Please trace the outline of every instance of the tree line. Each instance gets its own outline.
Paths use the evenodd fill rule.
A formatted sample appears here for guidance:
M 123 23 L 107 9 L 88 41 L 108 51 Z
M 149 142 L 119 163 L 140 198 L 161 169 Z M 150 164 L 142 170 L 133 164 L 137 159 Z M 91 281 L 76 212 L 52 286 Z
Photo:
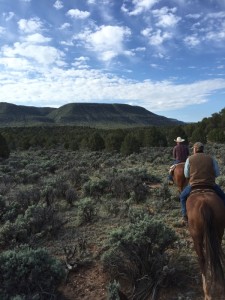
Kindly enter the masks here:
M 109 151 L 116 151 L 126 155 L 139 152 L 141 147 L 166 147 L 174 145 L 174 140 L 178 135 L 185 139 L 187 143 L 192 143 L 199 141 L 205 143 L 209 142 L 214 143 L 225 143 L 225 108 L 220 113 L 216 113 L 208 118 L 204 118 L 201 122 L 175 126 L 161 127 L 152 126 L 140 128 L 140 127 L 125 129 L 99 129 L 87 127 L 71 126 L 65 126 L 15 127 L 11 128 L 5 127 L 0 130 L 0 142 L 1 146 L 0 153 L 0 157 L 7 157 L 10 151 L 21 150 L 27 150 L 35 147 L 49 149 L 60 147 L 73 151 L 80 150 L 100 151 L 104 150 Z

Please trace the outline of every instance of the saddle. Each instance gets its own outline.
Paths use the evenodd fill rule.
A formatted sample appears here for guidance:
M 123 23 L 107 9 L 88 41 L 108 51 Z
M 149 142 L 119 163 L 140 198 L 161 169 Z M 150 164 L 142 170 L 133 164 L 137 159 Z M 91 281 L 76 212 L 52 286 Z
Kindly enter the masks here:
M 173 164 L 175 165 L 170 166 L 169 170 L 169 174 L 172 174 L 177 165 L 178 164 Z
M 196 193 L 205 193 L 207 192 L 216 193 L 213 187 L 211 186 L 204 185 L 200 185 L 198 186 L 192 187 L 191 190 L 190 195 Z

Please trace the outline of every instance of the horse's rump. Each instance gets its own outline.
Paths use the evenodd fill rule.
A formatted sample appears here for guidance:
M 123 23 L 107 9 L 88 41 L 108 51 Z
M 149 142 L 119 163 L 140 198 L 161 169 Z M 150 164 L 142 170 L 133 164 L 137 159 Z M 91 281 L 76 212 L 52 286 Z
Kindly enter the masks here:
M 224 256 L 221 244 L 225 226 L 225 207 L 222 200 L 216 193 L 211 190 L 201 191 L 195 190 L 188 198 L 186 203 L 188 219 L 189 230 L 193 240 L 195 249 L 198 256 L 201 270 L 203 275 L 207 276 L 207 269 L 210 269 L 211 279 L 214 283 L 218 283 L 222 284 L 224 281 L 224 274 L 223 270 L 224 262 Z
M 185 163 L 183 162 L 175 165 L 174 170 L 173 168 L 171 175 L 172 173 L 173 180 L 176 185 L 178 188 L 179 192 L 181 192 L 188 183 L 188 179 L 184 177 L 184 167 Z
M 211 210 L 214 217 L 215 226 L 219 228 L 224 228 L 225 226 L 225 208 L 224 204 L 222 200 L 216 193 L 213 189 L 208 189 L 204 190 L 194 189 L 191 193 L 187 200 L 186 204 L 189 223 L 190 226 L 192 222 L 196 222 L 195 223 L 199 220 L 203 221 L 204 220 L 203 215 L 203 213 L 206 213 L 206 207 Z

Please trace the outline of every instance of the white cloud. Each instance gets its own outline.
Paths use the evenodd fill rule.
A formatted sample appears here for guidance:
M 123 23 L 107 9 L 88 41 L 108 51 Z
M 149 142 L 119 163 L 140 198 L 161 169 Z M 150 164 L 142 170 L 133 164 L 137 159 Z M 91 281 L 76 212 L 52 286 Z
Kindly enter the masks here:
M 212 31 L 207 33 L 205 37 L 206 40 L 211 41 L 219 41 L 217 42 L 225 40 L 225 33 L 223 29 L 222 31 L 218 32 L 212 32 Z
M 184 39 L 185 44 L 189 47 L 193 48 L 197 46 L 202 45 L 202 47 L 207 47 L 205 46 L 210 45 L 213 41 L 214 45 L 213 49 L 221 47 L 220 48 L 224 47 L 225 35 L 225 14 L 222 10 L 221 12 L 211 13 L 207 13 L 209 14 L 202 15 L 202 18 L 200 18 L 200 15 L 196 15 L 196 19 L 198 16 L 198 21 L 197 23 L 193 23 L 191 27 L 191 32 L 193 32 L 193 34 L 187 35 Z M 190 16 L 193 17 L 193 15 Z
M 13 12 L 9 12 L 7 13 L 3 13 L 3 18 L 6 19 L 4 20 L 8 22 L 9 21 L 15 16 L 15 13 Z
M 41 34 L 40 33 L 36 33 L 31 35 L 26 36 L 26 38 L 24 40 L 27 42 L 35 44 L 46 43 L 52 40 L 52 38 L 45 37 Z
M 160 69 L 159 65 L 157 64 L 150 64 L 151 67 L 156 69 Z
M 172 38 L 172 34 L 169 32 L 164 32 L 160 29 L 157 29 L 157 30 L 153 32 L 152 29 L 147 28 L 141 32 L 143 36 L 147 37 L 150 45 L 155 46 L 157 47 L 162 45 L 165 41 L 170 39 Z
M 119 55 L 128 55 L 124 46 L 124 43 L 131 34 L 130 29 L 126 27 L 112 26 L 101 26 L 94 32 L 89 31 L 85 31 L 74 37 L 74 39 L 79 39 L 83 41 L 88 48 L 96 53 L 99 59 L 105 61 L 109 61 L 115 57 Z
M 152 15 L 154 19 L 155 22 L 152 22 L 152 27 L 148 27 L 142 30 L 141 33 L 143 36 L 147 38 L 148 42 L 150 45 L 158 48 L 162 48 L 162 46 L 165 41 L 172 40 L 175 34 L 176 27 L 177 23 L 181 20 L 181 18 L 175 15 L 177 9 L 174 7 L 175 8 L 161 7 L 163 8 L 159 9 L 152 10 Z M 166 49 L 165 49 L 161 51 L 166 51 Z
M 57 0 L 54 4 L 53 6 L 58 10 L 62 9 L 63 7 L 63 2 L 59 0 Z
M 61 41 L 60 43 L 61 45 L 70 46 L 74 46 L 74 44 L 72 40 L 67 40 L 69 41 Z
M 18 22 L 18 25 L 20 30 L 25 33 L 29 33 L 36 32 L 42 29 L 43 25 L 40 19 L 38 18 L 32 18 L 28 20 L 24 19 L 20 19 Z
M 79 69 L 84 68 L 89 68 L 89 65 L 88 67 L 87 63 L 90 59 L 87 57 L 82 56 L 77 58 L 76 58 L 74 63 L 72 63 L 72 67 L 73 66 L 77 68 L 81 68 Z
M 125 7 L 125 5 L 122 6 L 122 11 L 127 13 L 131 16 L 135 16 L 147 11 L 151 9 L 154 5 L 160 1 L 161 0 L 132 0 L 132 3 L 134 7 L 134 9 L 130 11 Z
M 96 0 L 87 0 L 87 3 L 91 5 L 96 4 Z
M 158 22 L 156 22 L 156 26 L 167 28 L 170 27 L 174 27 L 181 19 L 182 18 L 175 15 L 176 9 L 177 8 L 172 8 L 170 9 L 166 7 L 163 7 L 163 8 L 156 10 L 153 11 L 153 16 L 155 16 L 158 20 Z
M 2 51 L 3 56 L 8 57 L 14 58 L 15 57 L 20 57 L 34 60 L 38 63 L 47 66 L 47 65 L 56 64 L 62 64 L 62 60 L 64 56 L 63 52 L 56 49 L 56 48 L 49 46 L 35 45 L 26 43 L 22 43 L 16 42 L 13 47 L 3 46 Z
M 148 37 L 150 36 L 152 32 L 152 28 L 146 28 L 142 30 L 141 33 L 143 36 Z
M 221 11 L 219 12 L 215 12 L 206 14 L 205 19 L 211 18 L 214 19 L 225 18 L 225 12 Z
M 76 9 L 70 9 L 67 13 L 67 15 L 71 17 L 71 18 L 80 19 L 85 19 L 89 17 L 90 15 L 91 14 L 87 11 L 83 11 Z
M 154 46 L 158 46 L 162 44 L 163 44 L 163 42 L 169 39 L 171 39 L 171 34 L 168 32 L 162 32 L 162 31 L 158 29 L 155 33 L 150 36 L 149 43 Z
M 147 80 L 140 82 L 127 79 L 123 79 L 112 74 L 106 74 L 100 71 L 83 69 L 70 69 L 66 70 L 57 68 L 52 68 L 47 71 L 40 70 L 38 77 L 30 78 L 28 74 L 23 73 L 23 79 L 18 81 L 19 73 L 7 71 L 4 75 L 0 73 L 0 80 L 2 84 L 0 96 L 0 101 L 5 101 L 15 103 L 24 103 L 26 106 L 28 99 L 30 104 L 37 106 L 60 106 L 67 103 L 76 101 L 81 102 L 103 102 L 111 101 L 116 99 L 119 103 L 134 103 L 154 112 L 163 111 L 188 107 L 186 106 L 207 102 L 209 95 L 218 90 L 225 88 L 225 80 L 221 79 L 198 81 L 188 84 L 177 84 L 168 81 L 154 82 Z M 81 57 L 80 62 L 85 62 L 86 58 Z
M 25 71 L 34 70 L 34 69 L 28 60 L 24 58 L 10 57 L 3 57 L 5 58 L 0 58 L 0 67 L 1 65 L 5 67 L 5 69 L 9 71 L 9 70 L 20 71 L 20 73 L 21 75 L 21 71 Z
M 146 51 L 146 47 L 138 47 L 134 49 L 136 50 L 134 51 L 139 52 L 145 52 Z
M 186 15 L 187 18 L 192 19 L 199 19 L 201 16 L 201 14 L 197 13 L 193 14 L 190 14 Z
M 60 27 L 59 29 L 62 30 L 64 30 L 71 27 L 71 25 L 70 24 L 66 22 L 67 23 L 63 23 Z

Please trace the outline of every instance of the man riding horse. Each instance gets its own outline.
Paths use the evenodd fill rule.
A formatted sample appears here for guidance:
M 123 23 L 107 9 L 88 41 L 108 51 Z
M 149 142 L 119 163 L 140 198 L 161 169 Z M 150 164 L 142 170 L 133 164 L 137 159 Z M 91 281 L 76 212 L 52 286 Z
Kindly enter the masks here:
M 178 136 L 176 140 L 173 140 L 177 143 L 176 145 L 173 149 L 173 159 L 174 157 L 173 167 L 172 165 L 169 172 L 168 181 L 169 179 L 169 184 L 173 184 L 173 180 L 172 173 L 177 163 L 185 162 L 189 154 L 189 149 L 187 145 L 186 145 L 182 143 L 186 140 L 179 137 Z
M 186 178 L 189 178 L 189 183 L 184 189 L 181 193 L 180 196 L 181 207 L 183 219 L 186 223 L 188 221 L 186 209 L 186 201 L 191 191 L 198 189 L 210 189 L 215 191 L 219 197 L 223 200 L 225 205 L 225 194 L 221 188 L 215 183 L 215 179 L 219 176 L 219 169 L 217 161 L 213 157 L 209 155 L 204 153 L 204 145 L 200 142 L 196 142 L 193 147 L 193 155 L 187 158 L 184 169 L 184 174 Z

